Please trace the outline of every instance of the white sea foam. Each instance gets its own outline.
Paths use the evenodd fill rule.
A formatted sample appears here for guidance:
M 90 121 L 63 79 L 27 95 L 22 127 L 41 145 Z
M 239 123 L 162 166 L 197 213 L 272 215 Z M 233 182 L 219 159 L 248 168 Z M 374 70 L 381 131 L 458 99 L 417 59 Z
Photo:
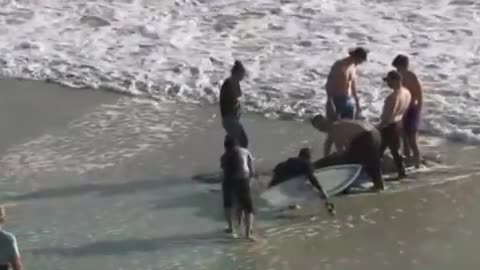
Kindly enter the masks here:
M 369 61 L 360 68 L 360 90 L 366 116 L 372 119 L 378 117 L 387 90 L 380 79 L 390 68 L 390 63 L 395 54 L 402 52 L 412 56 L 412 64 L 426 86 L 426 109 L 422 124 L 423 131 L 463 141 L 480 142 L 480 26 L 480 2 L 464 0 L 373 0 L 369 1 L 347 0 L 302 0 L 298 1 L 250 0 L 241 1 L 227 0 L 212 1 L 198 0 L 100 0 L 96 1 L 66 0 L 2 0 L 0 5 L 0 73 L 4 76 L 51 80 L 74 87 L 101 87 L 136 95 L 145 95 L 156 100 L 171 99 L 184 101 L 213 103 L 217 101 L 219 83 L 227 74 L 233 59 L 238 58 L 244 61 L 250 72 L 244 85 L 246 109 L 274 117 L 280 113 L 302 117 L 323 110 L 325 77 L 333 61 L 345 55 L 348 48 L 362 44 L 372 51 Z

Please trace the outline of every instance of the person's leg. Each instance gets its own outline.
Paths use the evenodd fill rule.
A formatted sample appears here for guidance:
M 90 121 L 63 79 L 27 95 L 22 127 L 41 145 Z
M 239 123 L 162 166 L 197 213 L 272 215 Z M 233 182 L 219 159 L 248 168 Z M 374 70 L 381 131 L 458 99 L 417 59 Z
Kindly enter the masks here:
M 358 164 L 362 164 L 362 165 L 374 184 L 374 188 L 377 190 L 384 190 L 384 184 L 381 171 L 381 157 L 380 150 L 381 152 L 382 141 L 380 133 L 378 130 L 375 129 L 368 132 L 362 134 L 353 139 L 349 147 L 347 152 L 348 158 L 349 163 Z
M 392 124 L 391 131 L 389 135 L 390 137 L 388 146 L 390 150 L 398 171 L 398 178 L 402 178 L 406 177 L 405 169 L 403 163 L 403 159 L 401 155 L 399 154 L 401 138 L 400 137 L 400 132 L 399 123 L 394 123 L 396 124 Z
M 222 124 L 227 134 L 232 137 L 236 139 L 241 147 L 246 148 L 248 148 L 248 138 L 243 126 L 240 122 L 239 118 L 232 116 L 227 116 L 222 119 Z
M 237 122 L 238 127 L 238 131 L 239 141 L 240 146 L 247 149 L 249 144 L 248 137 L 244 128 L 239 119 Z
M 224 179 L 222 183 L 223 207 L 224 205 L 224 214 L 227 225 L 227 229 L 225 231 L 226 233 L 230 233 L 235 236 L 235 229 L 233 225 L 233 210 L 232 212 L 233 204 L 232 187 L 229 179 Z
M 384 182 L 381 170 L 380 159 L 376 162 L 371 164 L 366 165 L 365 168 L 368 175 L 372 178 L 372 182 L 374 183 L 374 190 L 384 190 Z
M 254 210 L 250 187 L 250 179 L 241 179 L 239 183 L 238 189 L 236 190 L 238 195 L 239 201 L 239 206 L 242 210 L 245 221 L 245 234 L 247 238 L 251 240 L 255 240 L 253 235 L 254 221 Z
M 415 164 L 416 169 L 420 168 L 421 159 L 420 152 L 418 145 L 418 132 L 416 131 L 412 131 L 407 133 L 407 139 L 412 151 Z
M 406 131 L 405 131 L 402 137 L 403 141 L 403 155 L 407 158 L 409 158 L 411 153 L 411 147 L 410 143 L 409 136 Z

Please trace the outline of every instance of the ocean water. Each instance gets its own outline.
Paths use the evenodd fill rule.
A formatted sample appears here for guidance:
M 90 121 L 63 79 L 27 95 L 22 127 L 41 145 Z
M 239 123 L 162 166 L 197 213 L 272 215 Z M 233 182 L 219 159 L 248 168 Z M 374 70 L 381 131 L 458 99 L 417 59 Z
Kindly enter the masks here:
M 368 62 L 359 68 L 359 89 L 365 116 L 372 120 L 378 117 L 385 97 L 389 92 L 380 78 L 391 68 L 390 62 L 397 53 L 405 53 L 411 56 L 412 68 L 417 71 L 425 86 L 426 96 L 426 108 L 421 127 L 424 132 L 466 142 L 480 143 L 480 55 L 480 2 L 465 0 L 309 0 L 290 1 L 258 0 L 235 1 L 231 0 L 208 1 L 202 0 L 96 0 L 0 0 L 0 76 L 48 80 L 77 88 L 90 87 L 143 96 L 153 100 L 172 100 L 190 103 L 210 104 L 217 102 L 220 83 L 225 78 L 234 59 L 243 60 L 248 69 L 248 77 L 243 85 L 245 109 L 272 117 L 304 118 L 314 113 L 323 111 L 325 98 L 324 85 L 327 72 L 334 61 L 346 55 L 349 48 L 360 44 L 371 50 Z

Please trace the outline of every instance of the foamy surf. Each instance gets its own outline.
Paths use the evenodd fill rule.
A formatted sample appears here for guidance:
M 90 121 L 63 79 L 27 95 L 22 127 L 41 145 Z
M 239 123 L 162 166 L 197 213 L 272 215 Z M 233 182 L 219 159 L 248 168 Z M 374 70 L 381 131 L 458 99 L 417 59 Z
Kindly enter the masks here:
M 480 89 L 480 50 L 479 41 L 480 3 L 473 1 L 422 0 L 392 1 L 292 1 L 254 0 L 242 1 L 224 0 L 215 2 L 199 0 L 156 1 L 124 0 L 111 1 L 103 0 L 93 2 L 76 0 L 13 1 L 0 1 L 0 74 L 6 77 L 18 77 L 53 81 L 76 88 L 85 87 L 102 88 L 159 100 L 172 99 L 186 102 L 217 103 L 219 83 L 227 74 L 230 65 L 235 58 L 243 60 L 250 71 L 244 86 L 246 109 L 272 117 L 287 116 L 293 118 L 303 118 L 323 110 L 325 97 L 323 88 L 326 74 L 334 60 L 345 55 L 347 49 L 358 44 L 364 45 L 372 51 L 369 62 L 360 68 L 360 82 L 361 100 L 365 108 L 364 115 L 372 120 L 378 117 L 384 98 L 388 92 L 380 79 L 390 67 L 390 63 L 395 54 L 402 52 L 412 56 L 413 67 L 426 85 L 426 107 L 422 128 L 425 132 L 467 142 L 480 142 Z

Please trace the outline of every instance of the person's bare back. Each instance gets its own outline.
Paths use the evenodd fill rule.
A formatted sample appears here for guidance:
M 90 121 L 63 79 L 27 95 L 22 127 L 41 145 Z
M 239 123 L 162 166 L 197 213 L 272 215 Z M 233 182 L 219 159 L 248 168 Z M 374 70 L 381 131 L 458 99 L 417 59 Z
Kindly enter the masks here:
M 399 70 L 400 74 L 402 75 L 403 81 L 403 85 L 410 91 L 412 99 L 412 104 L 416 106 L 422 106 L 423 100 L 423 92 L 421 84 L 418 78 L 414 72 L 409 70 Z
M 329 97 L 338 96 L 351 96 L 352 92 L 351 86 L 354 79 L 356 70 L 354 65 L 348 58 L 344 58 L 335 62 L 331 69 L 329 74 L 327 80 L 325 88 Z
M 366 61 L 368 52 L 366 49 L 359 47 L 349 51 L 349 56 L 335 62 L 330 69 L 325 86 L 327 94 L 327 102 L 326 107 L 327 117 L 332 121 L 345 118 L 350 119 L 354 119 L 356 114 L 360 114 L 360 108 L 356 85 L 356 66 Z

